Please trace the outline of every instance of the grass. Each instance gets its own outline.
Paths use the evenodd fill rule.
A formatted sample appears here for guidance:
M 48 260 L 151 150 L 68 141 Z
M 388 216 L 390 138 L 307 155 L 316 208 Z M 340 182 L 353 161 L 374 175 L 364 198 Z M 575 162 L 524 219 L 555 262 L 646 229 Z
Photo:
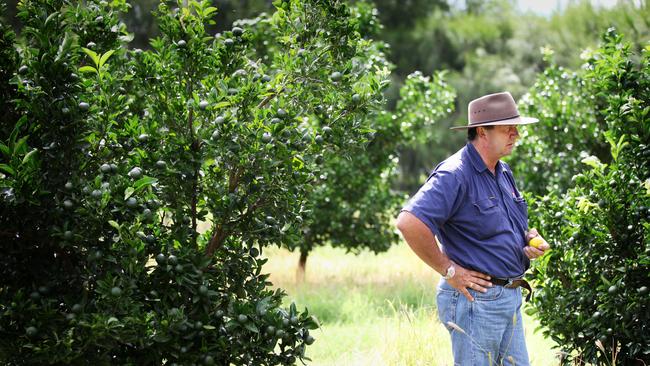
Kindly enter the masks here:
M 266 248 L 264 254 L 269 260 L 263 272 L 270 272 L 273 285 L 284 289 L 288 292 L 287 304 L 293 301 L 301 309 L 305 307 L 318 318 L 322 325 L 321 329 L 312 332 L 317 341 L 307 349 L 307 356 L 313 360 L 307 364 L 317 366 L 352 365 L 357 366 L 406 365 L 452 365 L 450 338 L 447 331 L 438 321 L 435 300 L 435 289 L 439 276 L 419 260 L 405 243 L 379 255 L 365 252 L 357 256 L 329 247 L 318 249 L 308 257 L 306 281 L 300 285 L 294 282 L 299 254 L 276 248 Z M 524 314 L 524 324 L 531 365 L 536 366 L 558 365 L 552 341 L 544 338 L 542 334 L 532 332 L 538 325 L 536 320 Z

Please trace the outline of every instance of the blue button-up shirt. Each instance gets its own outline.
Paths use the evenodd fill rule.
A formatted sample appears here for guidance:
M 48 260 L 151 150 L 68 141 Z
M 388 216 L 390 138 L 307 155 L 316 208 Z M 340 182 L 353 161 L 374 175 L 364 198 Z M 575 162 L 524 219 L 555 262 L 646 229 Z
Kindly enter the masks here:
M 477 150 L 470 142 L 463 148 L 437 166 L 424 184 L 403 209 L 416 216 L 436 235 L 442 246 L 442 250 L 449 258 L 463 267 L 502 278 L 510 278 L 522 275 L 530 264 L 522 249 L 526 244 L 525 234 L 528 228 L 527 204 L 516 187 L 512 172 L 506 163 L 499 161 L 494 174 L 487 168 Z

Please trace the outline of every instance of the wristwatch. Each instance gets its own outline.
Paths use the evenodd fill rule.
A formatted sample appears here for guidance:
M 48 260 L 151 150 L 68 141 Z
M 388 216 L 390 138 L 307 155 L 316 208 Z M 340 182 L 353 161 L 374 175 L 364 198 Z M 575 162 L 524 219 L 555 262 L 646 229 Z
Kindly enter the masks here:
M 453 263 L 447 268 L 446 274 L 442 277 L 446 280 L 452 279 L 455 274 L 455 267 Z

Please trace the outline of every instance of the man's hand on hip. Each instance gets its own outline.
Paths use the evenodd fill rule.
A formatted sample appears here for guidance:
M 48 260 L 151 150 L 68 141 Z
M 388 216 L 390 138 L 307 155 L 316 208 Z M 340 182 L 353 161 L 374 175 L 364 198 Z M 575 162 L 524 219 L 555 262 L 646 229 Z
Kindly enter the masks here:
M 482 273 L 466 269 L 454 263 L 455 269 L 455 275 L 446 281 L 460 292 L 470 301 L 474 301 L 474 299 L 469 292 L 468 289 L 472 289 L 476 291 L 485 292 L 487 291 L 486 287 L 491 287 L 493 284 L 489 282 L 490 276 Z

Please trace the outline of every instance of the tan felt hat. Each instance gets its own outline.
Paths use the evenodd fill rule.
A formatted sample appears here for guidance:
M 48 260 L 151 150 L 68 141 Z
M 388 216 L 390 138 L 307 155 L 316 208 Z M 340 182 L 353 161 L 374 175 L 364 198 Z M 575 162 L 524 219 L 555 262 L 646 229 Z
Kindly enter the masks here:
M 466 129 L 474 127 L 496 125 L 519 125 L 539 122 L 536 118 L 520 116 L 518 110 L 517 106 L 513 98 L 509 92 L 502 92 L 484 96 L 470 102 L 468 108 L 468 113 L 469 123 L 465 126 L 456 126 L 450 128 L 455 130 Z

